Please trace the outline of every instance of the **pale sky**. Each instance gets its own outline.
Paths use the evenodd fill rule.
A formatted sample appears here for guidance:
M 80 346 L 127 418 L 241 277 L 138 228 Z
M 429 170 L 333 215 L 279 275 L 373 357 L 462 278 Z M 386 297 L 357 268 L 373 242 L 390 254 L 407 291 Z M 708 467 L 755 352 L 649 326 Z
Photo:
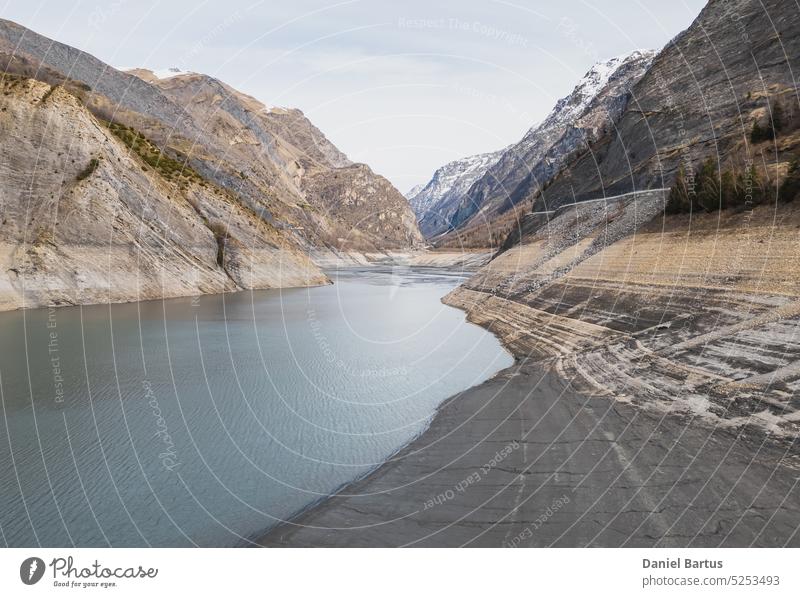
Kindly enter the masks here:
M 414 184 L 427 182 L 434 170 L 452 159 L 497 149 L 520 139 L 525 131 L 547 114 L 557 99 L 567 94 L 594 62 L 642 48 L 660 48 L 691 23 L 706 2 L 698 0 L 551 1 L 457 0 L 358 1 L 274 0 L 177 1 L 129 0 L 82 1 L 0 0 L 0 15 L 50 37 L 86 51 L 117 67 L 178 68 L 211 74 L 268 104 L 300 108 L 352 160 L 365 162 L 405 192 Z

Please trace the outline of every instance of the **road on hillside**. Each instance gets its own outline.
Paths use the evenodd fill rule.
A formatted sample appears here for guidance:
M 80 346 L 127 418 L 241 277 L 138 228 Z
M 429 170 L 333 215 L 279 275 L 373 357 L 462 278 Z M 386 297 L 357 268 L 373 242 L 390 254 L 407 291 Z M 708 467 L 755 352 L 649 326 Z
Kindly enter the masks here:
M 800 546 L 800 473 L 789 446 L 775 444 L 760 435 L 714 429 L 687 416 L 661 415 L 601 397 L 588 397 L 574 391 L 553 372 L 539 365 L 522 363 L 501 372 L 498 376 L 449 400 L 423 435 L 370 475 L 260 539 L 263 546 L 596 546 L 679 547 Z

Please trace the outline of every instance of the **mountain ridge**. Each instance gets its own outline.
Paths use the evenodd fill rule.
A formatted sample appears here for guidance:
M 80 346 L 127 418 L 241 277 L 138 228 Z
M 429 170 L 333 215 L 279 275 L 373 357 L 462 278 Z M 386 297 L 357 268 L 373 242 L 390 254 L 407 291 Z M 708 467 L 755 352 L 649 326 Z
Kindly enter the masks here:
M 1 169 L 15 173 L 0 193 L 0 207 L 6 224 L 0 231 L 0 305 L 4 308 L 58 304 L 135 300 L 234 290 L 320 284 L 329 281 L 310 257 L 325 259 L 326 252 L 385 253 L 419 248 L 424 244 L 413 213 L 401 193 L 366 165 L 351 163 L 299 109 L 272 108 L 208 75 L 180 72 L 164 78 L 120 72 L 87 53 L 49 39 L 12 22 L 0 19 L 0 68 L 3 72 Z M 60 227 L 61 204 L 93 205 L 102 194 L 110 195 L 108 208 L 97 211 L 73 210 L 71 225 L 91 229 L 85 240 Z M 140 261 L 153 269 L 170 269 L 171 275 L 159 283 L 126 255 L 133 250 L 151 253 L 156 245 L 167 251 L 163 268 L 148 258 Z M 115 268 L 105 270 L 98 248 L 105 241 L 108 252 L 129 272 L 138 272 L 142 287 L 125 282 Z M 70 144 L 58 146 L 59 141 L 32 126 L 72 131 Z M 61 173 L 58 178 L 42 177 L 37 194 L 27 187 L 45 170 Z M 172 231 L 175 213 L 190 224 Z M 133 168 L 137 176 L 126 176 L 120 164 Z M 181 247 L 197 247 L 198 256 L 190 255 Z M 35 222 L 25 218 L 24 213 L 39 213 Z M 35 138 L 37 147 L 21 140 Z
M 479 227 L 490 229 L 494 220 L 528 198 L 532 190 L 545 186 L 568 161 L 572 154 L 585 148 L 597 137 L 613 126 L 627 104 L 630 88 L 648 69 L 656 53 L 649 50 L 635 50 L 630 53 L 595 63 L 579 81 L 569 94 L 559 99 L 545 118 L 527 130 L 520 140 L 501 151 L 499 156 L 456 200 L 450 196 L 445 212 L 438 218 L 436 227 L 424 226 L 423 232 L 430 238 L 449 232 L 456 244 L 459 231 Z M 429 220 L 434 220 L 434 216 L 428 215 Z
M 451 161 L 437 169 L 427 184 L 419 185 L 414 195 L 407 198 L 417 217 L 422 233 L 427 236 L 433 236 L 447 230 L 449 218 L 456 209 L 462 196 L 486 170 L 500 158 L 505 149 L 470 156 Z
M 532 189 L 525 198 L 536 202 L 536 210 L 551 209 L 568 201 L 615 195 L 644 189 L 670 186 L 681 164 L 688 170 L 694 170 L 701 161 L 712 155 L 740 169 L 753 157 L 750 136 L 753 122 L 768 119 L 769 105 L 774 102 L 783 103 L 793 112 L 796 104 L 797 85 L 789 65 L 800 52 L 800 41 L 796 34 L 800 21 L 797 11 L 787 11 L 781 2 L 774 0 L 757 3 L 747 0 L 710 0 L 688 28 L 677 35 L 661 50 L 646 74 L 633 87 L 634 105 L 623 114 L 615 130 L 599 138 L 543 191 Z

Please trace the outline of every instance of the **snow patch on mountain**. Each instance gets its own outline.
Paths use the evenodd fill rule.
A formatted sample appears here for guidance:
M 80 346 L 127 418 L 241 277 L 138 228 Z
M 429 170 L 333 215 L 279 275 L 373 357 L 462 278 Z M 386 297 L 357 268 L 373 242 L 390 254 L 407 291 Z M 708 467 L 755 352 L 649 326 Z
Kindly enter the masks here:
M 612 78 L 620 71 L 621 67 L 634 62 L 646 61 L 648 66 L 657 53 L 656 51 L 639 49 L 627 54 L 618 56 L 605 61 L 596 63 L 583 77 L 568 96 L 561 98 L 546 119 L 539 125 L 530 130 L 536 130 L 544 126 L 550 126 L 572 121 L 578 118 L 593 104 L 595 100 L 612 82 Z
M 422 191 L 426 185 L 426 183 L 422 183 L 416 185 L 409 190 L 404 195 L 409 201 Z
M 470 156 L 449 162 L 435 171 L 430 181 L 425 185 L 419 185 L 410 191 L 407 196 L 410 204 L 419 221 L 421 230 L 425 233 L 426 229 L 431 229 L 441 225 L 441 218 L 447 214 L 449 204 L 457 204 L 461 197 L 467 192 L 474 182 L 482 176 L 502 155 L 509 148 L 504 148 L 497 151 Z
M 557 101 L 555 106 L 543 121 L 529 129 L 520 141 L 506 149 L 462 195 L 457 206 L 448 201 L 446 212 L 439 218 L 427 216 L 436 226 L 421 227 L 426 235 L 434 236 L 452 229 L 467 226 L 476 215 L 489 219 L 506 211 L 521 201 L 527 200 L 553 178 L 575 152 L 584 149 L 608 130 L 621 116 L 627 104 L 631 88 L 649 68 L 657 52 L 646 50 L 636 50 L 628 54 L 597 63 L 580 79 L 571 93 Z
M 170 67 L 170 68 L 154 70 L 151 71 L 153 75 L 157 78 L 161 80 L 168 79 L 177 76 L 193 74 L 192 72 L 180 69 L 176 67 Z

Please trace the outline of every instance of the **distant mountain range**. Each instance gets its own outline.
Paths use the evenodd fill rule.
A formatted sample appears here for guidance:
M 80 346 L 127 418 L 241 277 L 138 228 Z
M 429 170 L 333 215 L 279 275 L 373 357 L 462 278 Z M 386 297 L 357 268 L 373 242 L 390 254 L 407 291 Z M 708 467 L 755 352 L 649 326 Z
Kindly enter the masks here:
M 439 168 L 428 183 L 414 188 L 407 196 L 411 206 L 417 216 L 422 233 L 428 237 L 434 236 L 448 229 L 451 217 L 457 210 L 462 198 L 474 183 L 486 173 L 488 169 L 496 163 L 504 153 L 504 149 L 495 152 L 480 154 L 453 161 Z
M 430 238 L 455 230 L 462 230 L 491 220 L 508 211 L 534 191 L 546 186 L 576 153 L 584 150 L 599 137 L 611 130 L 624 112 L 630 98 L 631 89 L 647 71 L 656 53 L 652 51 L 638 50 L 630 54 L 594 64 L 569 95 L 559 100 L 546 118 L 527 132 L 520 141 L 502 150 L 451 162 L 435 172 L 430 182 L 409 199 L 419 220 L 422 232 Z

